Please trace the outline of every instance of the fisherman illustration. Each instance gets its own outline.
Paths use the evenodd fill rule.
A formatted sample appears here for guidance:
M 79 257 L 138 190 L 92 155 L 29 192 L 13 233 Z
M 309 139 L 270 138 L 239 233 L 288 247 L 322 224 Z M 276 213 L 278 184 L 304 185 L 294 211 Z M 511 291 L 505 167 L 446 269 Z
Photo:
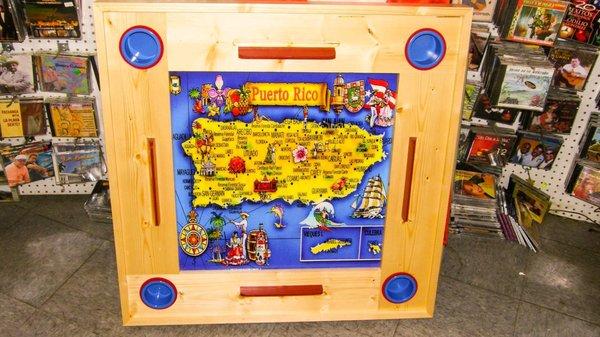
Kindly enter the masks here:
M 241 230 L 241 240 L 243 253 L 244 257 L 247 257 L 246 247 L 247 235 L 247 230 L 249 214 L 245 212 L 241 212 L 240 215 L 241 221 L 237 221 L 229 220 L 229 222 L 233 224 L 240 230 Z

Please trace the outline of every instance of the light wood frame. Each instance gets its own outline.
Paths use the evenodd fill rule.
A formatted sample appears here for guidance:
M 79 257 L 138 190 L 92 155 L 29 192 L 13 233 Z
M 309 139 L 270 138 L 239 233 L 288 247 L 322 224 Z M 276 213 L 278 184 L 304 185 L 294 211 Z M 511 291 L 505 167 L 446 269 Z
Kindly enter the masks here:
M 97 1 L 94 7 L 110 183 L 122 317 L 125 325 L 192 324 L 219 323 L 416 318 L 431 317 L 434 309 L 449 196 L 451 188 L 466 66 L 471 15 L 471 8 L 445 6 L 427 7 L 356 3 L 260 4 L 191 2 L 182 1 Z M 174 189 L 168 71 L 294 71 L 399 73 L 399 80 L 390 183 L 381 267 L 362 269 L 179 271 Z M 121 36 L 130 26 L 148 25 L 162 36 L 166 52 L 158 65 L 146 70 L 134 69 L 121 58 L 118 46 Z M 443 61 L 435 68 L 424 71 L 411 67 L 405 57 L 405 45 L 410 35 L 421 28 L 433 28 L 444 36 L 448 48 Z M 246 60 L 237 58 L 237 46 L 269 44 L 292 46 L 323 46 L 336 48 L 336 58 L 332 60 Z M 144 305 L 139 298 L 139 287 L 150 277 L 165 277 L 176 285 L 179 297 L 172 307 L 162 310 L 154 310 Z M 239 286 L 323 284 L 325 294 L 316 296 L 267 297 L 239 297 Z M 394 272 L 409 272 L 419 283 L 415 297 L 403 304 L 392 304 L 382 296 L 381 283 Z M 152 143 L 156 150 L 154 170 L 150 168 Z M 414 161 L 408 160 L 412 137 Z M 412 165 L 412 180 L 405 177 Z M 159 194 L 153 201 L 153 185 Z

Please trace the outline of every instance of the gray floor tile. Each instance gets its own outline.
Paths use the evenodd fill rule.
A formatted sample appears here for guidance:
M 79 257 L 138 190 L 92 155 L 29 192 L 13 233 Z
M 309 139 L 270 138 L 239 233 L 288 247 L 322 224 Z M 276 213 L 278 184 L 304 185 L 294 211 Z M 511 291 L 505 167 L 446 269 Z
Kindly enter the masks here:
M 418 337 L 433 336 L 456 337 L 460 336 L 471 337 L 483 336 L 487 337 L 492 336 L 497 337 L 512 336 L 516 313 L 519 302 L 516 300 L 445 277 L 442 277 L 438 293 L 436 308 L 433 319 L 412 320 L 400 320 L 394 336 L 399 337 Z
M 36 311 L 36 308 L 30 305 L 23 302 L 19 301 L 4 294 L 0 294 L 0 323 L 9 322 L 19 324 L 24 323 L 29 317 L 32 314 Z
M 6 331 L 12 334 L 16 333 L 19 329 L 18 329 L 36 310 L 35 308 L 27 304 L 12 298 L 4 294 L 0 294 L 0 331 Z
M 106 240 L 113 240 L 113 228 L 111 224 L 97 222 L 90 220 L 83 207 L 84 203 L 90 197 L 86 195 L 63 195 L 54 197 L 42 196 L 29 196 L 23 200 L 25 207 L 29 207 L 32 211 L 36 213 L 66 225 L 83 231 Z
M 426 320 L 370 321 L 264 324 L 232 324 L 199 326 L 123 327 L 121 323 L 113 242 L 105 242 L 99 238 L 112 238 L 112 226 L 90 222 L 82 207 L 85 196 L 27 197 L 18 206 L 0 203 L 0 248 L 0 282 L 7 294 L 41 308 L 37 310 L 29 305 L 8 297 L 0 298 L 0 336 L 121 336 L 170 337 L 191 335 L 200 337 L 317 336 L 338 337 L 357 336 L 470 336 L 557 336 L 599 336 L 600 314 L 600 284 L 597 280 L 600 270 L 599 241 L 588 225 L 551 216 L 543 229 L 542 253 L 535 254 L 518 245 L 499 240 L 462 237 L 451 237 L 444 256 L 441 281 L 435 318 Z M 515 297 L 522 293 L 523 300 L 536 304 L 524 303 L 501 294 Z M 518 276 L 522 270 L 526 276 Z
M 96 334 L 72 323 L 66 322 L 46 313 L 42 311 L 38 310 L 34 315 L 17 330 L 13 330 L 11 333 L 19 337 L 66 337 L 93 337 L 97 336 Z
M 59 318 L 81 325 L 87 325 L 91 331 L 102 332 L 101 335 L 113 329 L 122 325 L 121 320 L 114 246 L 112 242 L 105 241 L 89 260 L 59 289 L 53 295 L 41 308 Z
M 117 279 L 114 246 L 112 242 L 105 242 L 83 266 L 43 305 L 42 309 L 63 320 L 83 326 L 101 336 L 131 336 L 162 337 L 190 335 L 201 337 L 238 336 L 267 336 L 273 327 L 267 324 L 237 325 L 146 327 L 122 327 L 120 305 L 118 297 Z M 241 331 L 242 327 L 247 334 Z
M 19 206 L 26 209 L 32 209 L 41 205 L 47 202 L 51 202 L 56 200 L 60 200 L 60 199 L 65 196 L 61 195 L 22 195 L 20 197 Z
M 452 235 L 444 252 L 441 271 L 442 275 L 518 299 L 522 291 L 523 279 L 519 274 L 525 270 L 528 260 L 534 253 L 522 246 L 508 241 L 492 238 L 482 238 L 469 236 Z
M 517 321 L 515 329 L 515 337 L 536 337 L 540 336 L 549 337 L 562 337 L 566 336 L 589 337 L 595 337 L 600 336 L 600 326 L 595 325 L 575 318 L 558 313 L 554 311 L 531 304 L 523 302 L 519 307 Z
M 222 324 L 220 325 L 205 326 L 205 329 L 201 328 L 199 330 L 201 331 L 195 334 L 204 337 L 229 337 L 233 336 L 238 337 L 255 337 L 279 336 L 271 333 L 277 324 Z
M 97 333 L 102 336 L 116 336 L 139 337 L 179 337 L 183 336 L 206 337 L 268 337 L 271 331 L 273 324 L 240 324 L 218 325 L 180 325 L 172 326 L 143 326 L 125 327 L 118 325 L 113 326 L 110 330 Z
M 543 238 L 549 239 L 570 245 L 600 253 L 600 227 L 584 222 L 552 215 L 548 215 L 544 221 L 544 223 L 541 229 L 541 234 Z M 594 228 L 597 230 L 590 230 Z
M 110 330 L 99 332 L 98 335 L 103 336 L 116 336 L 139 337 L 179 337 L 183 336 L 206 337 L 267 337 L 272 329 L 272 325 L 268 324 L 231 324 L 229 325 L 191 325 L 169 326 L 149 326 L 131 327 L 113 326 Z
M 0 203 L 0 229 L 5 229 L 12 226 L 20 220 L 28 211 L 21 207 L 19 203 L 14 203 Z
M 3 286 L 3 291 L 15 298 L 33 305 L 38 306 L 48 298 L 93 253 L 103 241 L 92 237 L 86 233 L 66 227 L 58 223 L 35 215 L 31 213 L 24 217 L 15 225 L 3 231 L 0 237 L 0 246 L 2 250 L 0 257 L 0 282 Z
M 377 321 L 352 321 L 330 322 L 289 323 L 284 323 L 275 325 L 271 334 L 272 337 L 310 337 L 314 336 L 343 337 L 360 336 L 379 337 L 392 336 L 398 321 L 390 320 L 381 320 Z
M 21 327 L 13 324 L 9 324 L 5 325 L 4 324 L 0 324 L 0 332 L 2 332 L 2 336 L 9 337 L 26 337 L 26 335 L 23 331 Z
M 599 280 L 600 270 L 600 255 L 574 247 L 548 240 L 543 240 L 541 252 L 533 256 L 526 272 L 524 289 L 522 299 L 525 301 L 558 311 L 600 325 L 600 284 Z

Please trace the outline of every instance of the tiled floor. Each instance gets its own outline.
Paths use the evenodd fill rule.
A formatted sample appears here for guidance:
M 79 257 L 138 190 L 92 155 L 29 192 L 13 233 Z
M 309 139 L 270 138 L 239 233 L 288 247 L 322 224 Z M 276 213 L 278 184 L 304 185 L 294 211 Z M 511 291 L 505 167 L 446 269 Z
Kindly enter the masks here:
M 592 230 L 594 226 L 557 217 L 550 217 L 544 228 L 543 252 L 535 254 L 522 247 L 505 241 L 453 236 L 445 252 L 435 318 L 428 320 L 342 322 L 160 327 L 122 328 L 117 293 L 112 228 L 108 225 L 89 221 L 82 208 L 85 197 L 80 196 L 28 197 L 19 204 L 0 204 L 0 336 L 167 336 L 253 337 L 262 336 L 325 336 L 329 337 L 370 336 L 447 336 L 559 336 L 600 337 L 600 232 Z

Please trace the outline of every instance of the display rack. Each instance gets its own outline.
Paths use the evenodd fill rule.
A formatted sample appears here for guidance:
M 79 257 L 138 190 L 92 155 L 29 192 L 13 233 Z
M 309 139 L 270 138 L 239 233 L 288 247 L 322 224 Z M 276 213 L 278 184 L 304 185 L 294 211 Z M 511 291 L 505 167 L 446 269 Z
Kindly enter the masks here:
M 80 17 L 81 39 L 51 39 L 27 38 L 21 43 L 2 44 L 2 53 L 57 53 L 61 52 L 94 55 L 96 51 L 96 44 L 92 8 L 93 0 L 82 0 Z M 19 194 L 24 195 L 61 194 L 90 194 L 96 182 L 65 185 L 57 185 L 53 177 L 19 186 Z M 96 79 L 96 74 L 92 72 L 91 80 L 92 94 L 79 97 L 93 97 L 96 104 L 96 114 L 99 137 L 97 138 L 101 145 L 104 153 L 104 133 L 102 121 L 100 94 Z M 19 96 L 23 98 L 37 97 L 42 98 L 64 98 L 69 96 L 65 94 L 38 92 Z M 76 140 L 74 138 L 52 137 L 48 126 L 48 134 L 41 136 L 36 136 L 34 140 L 51 140 L 55 142 L 64 142 Z M 13 145 L 22 144 L 27 140 L 21 138 L 7 139 L 1 141 Z
M 571 134 L 564 136 L 564 143 L 551 170 L 547 171 L 533 168 L 528 170 L 519 165 L 508 164 L 504 168 L 501 183 L 506 187 L 511 174 L 515 174 L 523 178 L 531 177 L 535 182 L 535 186 L 551 196 L 553 204 L 551 212 L 560 215 L 580 220 L 589 220 L 600 221 L 600 214 L 594 206 L 573 197 L 564 191 L 568 176 L 574 161 L 578 155 L 580 142 L 585 132 L 591 112 L 595 110 L 595 98 L 598 93 L 600 78 L 600 58 L 594 68 L 589 80 L 585 91 L 580 93 L 582 102 L 574 125 Z M 27 38 L 23 43 L 13 43 L 14 53 L 27 52 L 58 52 L 60 43 L 67 43 L 70 52 L 96 54 L 96 46 L 92 13 L 92 6 L 93 0 L 82 0 L 81 19 L 81 30 L 82 38 L 78 40 L 66 39 L 33 39 Z M 56 185 L 54 178 L 50 178 L 28 184 L 20 187 L 20 193 L 25 195 L 36 194 L 86 194 L 90 193 L 95 183 L 88 183 L 69 185 Z M 98 138 L 104 149 L 102 116 L 98 90 L 95 80 L 92 80 L 93 86 L 92 95 L 96 100 L 98 124 L 100 137 Z M 66 95 L 45 93 L 35 93 L 23 97 L 63 97 Z M 44 136 L 36 137 L 36 139 L 52 140 L 56 142 L 74 140 L 70 138 L 54 138 L 49 134 Z M 479 79 L 479 74 L 475 72 L 468 72 L 468 78 L 474 80 Z M 16 144 L 24 141 L 20 140 L 3 140 Z M 575 212 L 582 214 L 570 213 Z
M 519 165 L 509 163 L 504 167 L 501 182 L 503 187 L 507 187 L 510 175 L 514 174 L 524 179 L 532 178 L 534 185 L 551 196 L 552 205 L 550 213 L 574 219 L 580 220 L 600 222 L 600 213 L 596 207 L 572 196 L 565 192 L 565 187 L 569 178 L 572 167 L 579 154 L 581 140 L 585 133 L 591 112 L 597 110 L 595 100 L 598 93 L 600 78 L 600 57 L 589 76 L 585 91 L 578 93 L 582 100 L 571 133 L 567 135 L 561 135 L 564 142 L 550 171 L 534 168 L 529 169 Z M 471 80 L 480 80 L 479 73 L 470 71 L 467 78 Z M 473 118 L 473 124 L 487 124 L 485 120 Z

